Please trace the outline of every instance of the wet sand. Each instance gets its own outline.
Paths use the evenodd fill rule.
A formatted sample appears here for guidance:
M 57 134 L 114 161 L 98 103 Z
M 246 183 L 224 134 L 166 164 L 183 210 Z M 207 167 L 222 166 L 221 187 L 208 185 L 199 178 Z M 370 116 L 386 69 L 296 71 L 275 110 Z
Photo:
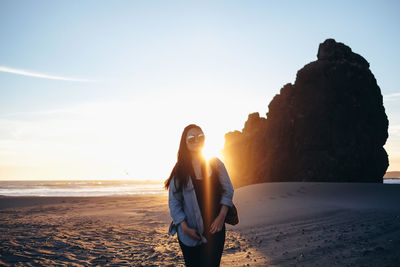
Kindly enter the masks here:
M 269 183 L 247 186 L 236 190 L 234 200 L 238 208 L 240 219 L 239 225 L 227 227 L 227 238 L 221 266 L 396 266 L 400 265 L 400 185 L 372 184 Z M 170 220 L 167 196 L 130 196 L 121 197 L 0 197 L 0 265 L 24 266 L 35 265 L 80 265 L 183 266 L 183 259 L 175 236 L 171 238 L 167 233 Z

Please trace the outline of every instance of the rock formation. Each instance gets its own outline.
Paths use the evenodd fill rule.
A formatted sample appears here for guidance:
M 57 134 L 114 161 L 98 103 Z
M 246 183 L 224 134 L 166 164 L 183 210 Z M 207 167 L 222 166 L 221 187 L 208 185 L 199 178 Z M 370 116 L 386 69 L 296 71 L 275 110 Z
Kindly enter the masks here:
M 267 118 L 260 117 L 258 113 L 250 114 L 242 131 L 229 132 L 225 135 L 224 158 L 227 168 L 236 187 L 254 183 L 284 181 L 370 182 L 381 182 L 388 166 L 388 156 L 383 147 L 388 136 L 388 121 L 383 104 L 381 92 L 366 60 L 361 56 L 352 52 L 351 48 L 332 39 L 328 39 L 319 46 L 317 60 L 306 65 L 298 71 L 295 83 L 285 85 L 269 104 Z

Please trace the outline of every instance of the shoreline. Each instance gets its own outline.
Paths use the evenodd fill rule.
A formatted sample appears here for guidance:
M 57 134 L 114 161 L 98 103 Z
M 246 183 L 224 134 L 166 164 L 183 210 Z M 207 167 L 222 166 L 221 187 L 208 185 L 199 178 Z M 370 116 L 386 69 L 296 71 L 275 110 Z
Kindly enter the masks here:
M 94 200 L 92 201 L 101 200 L 105 198 L 108 199 L 122 200 L 128 198 L 137 198 L 150 197 L 148 198 L 155 197 L 167 197 L 164 195 L 155 195 L 147 194 L 149 195 L 131 194 L 133 195 L 122 196 L 118 195 L 100 196 L 8 196 L 0 195 L 0 211 L 5 209 L 12 208 L 26 207 L 30 206 L 41 205 L 50 205 L 66 203 L 75 203 L 78 201 L 87 201 Z M 6 202 L 8 205 L 10 206 L 6 206 Z

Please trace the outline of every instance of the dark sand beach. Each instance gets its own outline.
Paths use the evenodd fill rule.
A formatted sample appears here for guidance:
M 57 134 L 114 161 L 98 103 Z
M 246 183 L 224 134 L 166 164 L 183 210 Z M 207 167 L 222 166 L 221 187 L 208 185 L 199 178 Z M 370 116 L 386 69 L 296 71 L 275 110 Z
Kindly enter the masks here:
M 236 227 L 228 226 L 227 237 L 221 266 L 400 266 L 400 185 L 376 184 L 294 183 L 268 183 L 243 187 L 235 191 L 234 201 L 238 208 L 241 222 Z M 176 238 L 168 236 L 167 232 L 170 220 L 167 196 L 130 196 L 124 197 L 0 197 L 0 265 L 11 266 L 50 265 L 99 265 L 118 266 L 122 265 L 145 266 L 183 266 L 183 260 Z

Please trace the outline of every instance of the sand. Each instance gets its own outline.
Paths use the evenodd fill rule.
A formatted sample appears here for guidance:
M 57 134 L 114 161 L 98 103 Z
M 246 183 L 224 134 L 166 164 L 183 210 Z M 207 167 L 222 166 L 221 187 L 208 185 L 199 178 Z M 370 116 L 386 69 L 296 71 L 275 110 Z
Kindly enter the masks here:
M 228 226 L 226 243 L 221 266 L 400 266 L 400 185 L 376 184 L 302 183 L 269 183 L 248 186 L 235 190 L 234 201 L 239 211 L 240 223 L 236 226 Z M 171 238 L 167 233 L 170 220 L 167 196 L 130 196 L 123 197 L 0 197 L 0 265 L 10 266 L 51 265 L 166 266 L 183 266 L 183 259 L 175 236 Z
M 335 183 L 272 183 L 247 186 L 236 191 L 234 201 L 237 205 L 241 216 L 241 222 L 234 230 L 246 237 L 250 244 L 249 248 L 256 251 L 254 258 L 260 266 L 400 266 L 400 185 L 381 184 Z

